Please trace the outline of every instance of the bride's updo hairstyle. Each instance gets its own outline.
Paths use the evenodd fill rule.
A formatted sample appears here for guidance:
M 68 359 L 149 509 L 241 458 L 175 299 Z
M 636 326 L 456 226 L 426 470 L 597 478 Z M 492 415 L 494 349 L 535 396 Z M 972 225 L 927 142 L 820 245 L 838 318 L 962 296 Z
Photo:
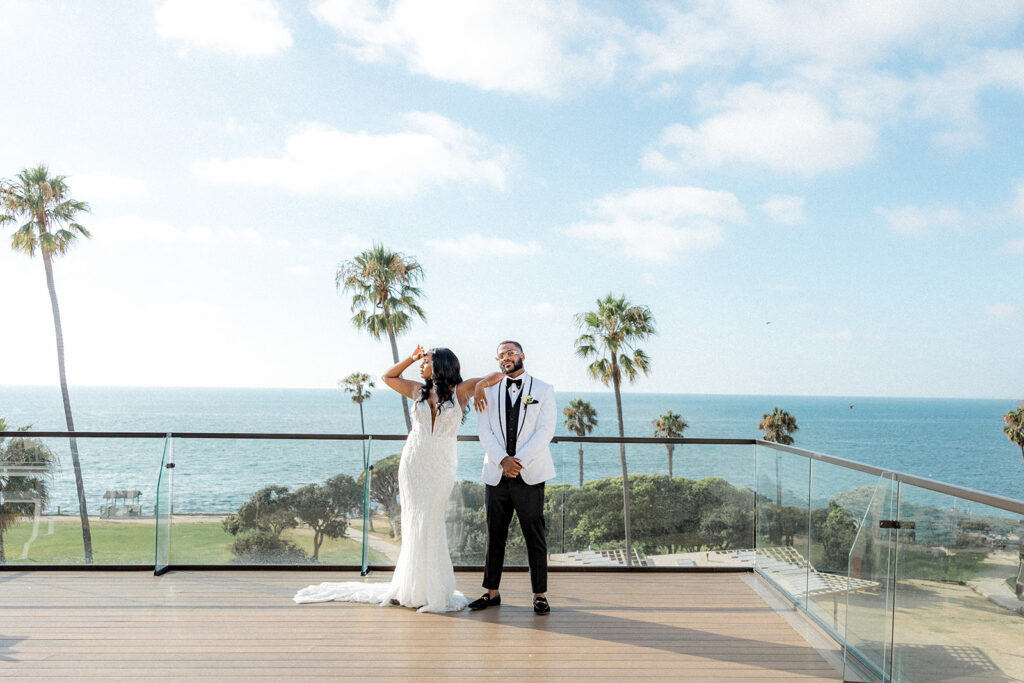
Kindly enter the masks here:
M 432 363 L 432 378 L 426 380 L 420 391 L 419 401 L 427 401 L 432 389 L 436 387 L 438 398 L 438 406 L 453 400 L 453 388 L 462 382 L 460 362 L 457 357 L 450 349 L 440 347 L 428 350 Z

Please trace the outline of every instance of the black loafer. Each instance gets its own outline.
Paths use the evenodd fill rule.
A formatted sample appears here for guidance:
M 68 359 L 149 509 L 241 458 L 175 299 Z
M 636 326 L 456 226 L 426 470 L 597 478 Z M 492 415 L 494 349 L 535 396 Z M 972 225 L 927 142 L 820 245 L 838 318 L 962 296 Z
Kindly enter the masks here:
M 489 593 L 485 593 L 484 595 L 468 604 L 468 608 L 471 610 L 481 610 L 493 606 L 499 606 L 501 603 L 501 599 L 500 594 L 492 598 Z
M 535 597 L 533 601 L 533 609 L 535 613 L 541 615 L 550 613 L 550 606 L 546 598 L 547 597 Z

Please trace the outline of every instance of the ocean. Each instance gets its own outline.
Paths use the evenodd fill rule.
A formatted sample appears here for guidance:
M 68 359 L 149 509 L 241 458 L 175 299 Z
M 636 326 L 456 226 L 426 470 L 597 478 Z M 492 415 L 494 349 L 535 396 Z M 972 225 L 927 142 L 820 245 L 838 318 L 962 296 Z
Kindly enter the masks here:
M 1014 400 L 708 395 L 627 393 L 622 396 L 626 436 L 652 437 L 652 421 L 669 409 L 682 415 L 689 425 L 684 436 L 704 438 L 757 438 L 759 417 L 777 405 L 794 415 L 799 426 L 793 446 L 1016 499 L 1024 499 L 1024 465 L 1020 450 L 1002 434 L 1002 415 L 1017 405 Z M 315 433 L 359 433 L 359 409 L 343 391 L 327 389 L 221 389 L 78 387 L 70 390 L 76 427 L 80 431 Z M 341 473 L 359 476 L 362 460 L 359 442 L 175 440 L 174 503 L 176 513 L 230 513 L 262 486 L 273 484 L 295 487 Z M 90 515 L 100 508 L 106 490 L 140 489 L 144 509 L 151 515 L 164 440 L 79 440 L 79 444 Z M 675 449 L 674 474 L 696 478 L 715 474 L 738 485 L 753 486 L 752 447 L 686 446 Z M 65 427 L 58 388 L 0 386 L 0 415 L 15 427 L 31 424 L 36 431 L 62 431 Z M 404 434 L 399 398 L 390 390 L 379 387 L 364 405 L 367 433 Z M 78 510 L 67 439 L 46 440 L 60 458 L 61 470 L 51 485 L 51 510 L 71 514 Z M 609 392 L 558 393 L 559 425 L 556 434 L 569 434 L 561 422 L 561 408 L 577 395 L 593 403 L 599 420 L 593 436 L 616 436 L 614 395 Z M 585 480 L 621 474 L 618 446 L 589 445 L 585 447 Z M 628 446 L 627 457 L 631 473 L 666 473 L 668 459 L 663 445 Z M 554 446 L 559 482 L 576 483 L 578 475 L 577 443 Z M 478 443 L 461 443 L 458 478 L 478 481 L 481 455 Z M 400 451 L 400 442 L 375 442 L 371 447 L 371 462 Z M 461 433 L 475 434 L 476 418 L 470 413 Z M 790 466 L 802 467 L 798 458 Z

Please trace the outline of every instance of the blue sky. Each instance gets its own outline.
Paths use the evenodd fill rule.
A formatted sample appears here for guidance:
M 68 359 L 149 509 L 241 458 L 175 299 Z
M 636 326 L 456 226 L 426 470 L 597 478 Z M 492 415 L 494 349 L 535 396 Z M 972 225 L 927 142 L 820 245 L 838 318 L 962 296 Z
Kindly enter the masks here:
M 376 240 L 417 257 L 424 266 L 427 319 L 399 341 L 403 352 L 417 344 L 451 346 L 470 375 L 491 370 L 494 343 L 509 337 L 523 341 L 531 370 L 566 391 L 597 389 L 573 354 L 574 316 L 610 291 L 651 307 L 660 333 L 646 344 L 653 371 L 632 390 L 657 392 L 1020 398 L 1024 369 L 1018 358 L 1024 330 L 1024 2 L 766 2 L 650 3 L 190 0 L 75 2 L 0 0 L 0 41 L 8 96 L 0 114 L 0 177 L 43 161 L 94 209 L 84 222 L 94 234 L 56 264 L 71 385 L 329 387 L 354 369 L 378 374 L 391 364 L 388 347 L 351 328 L 347 301 L 333 289 L 335 267 Z M 47 384 L 56 381 L 52 327 L 41 263 L 0 248 L 0 281 L 8 332 L 0 336 L 0 384 Z

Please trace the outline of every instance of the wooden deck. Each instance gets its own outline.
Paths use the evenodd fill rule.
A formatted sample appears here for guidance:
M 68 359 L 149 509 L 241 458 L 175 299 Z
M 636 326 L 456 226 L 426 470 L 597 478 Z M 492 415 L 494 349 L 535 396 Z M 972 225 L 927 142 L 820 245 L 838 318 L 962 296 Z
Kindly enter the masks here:
M 774 598 L 757 577 L 749 573 L 719 574 L 553 573 L 550 577 L 551 615 L 532 614 L 527 573 L 507 573 L 502 587 L 504 605 L 477 613 L 421 614 L 405 608 L 332 603 L 295 606 L 291 598 L 297 588 L 327 580 L 359 580 L 358 575 L 308 571 L 177 571 L 161 577 L 132 572 L 28 572 L 0 571 L 0 678 L 127 679 L 216 677 L 221 679 L 392 678 L 548 678 L 801 679 L 840 680 L 841 660 L 830 644 Z M 480 594 L 479 574 L 459 573 L 459 588 L 472 598 Z

